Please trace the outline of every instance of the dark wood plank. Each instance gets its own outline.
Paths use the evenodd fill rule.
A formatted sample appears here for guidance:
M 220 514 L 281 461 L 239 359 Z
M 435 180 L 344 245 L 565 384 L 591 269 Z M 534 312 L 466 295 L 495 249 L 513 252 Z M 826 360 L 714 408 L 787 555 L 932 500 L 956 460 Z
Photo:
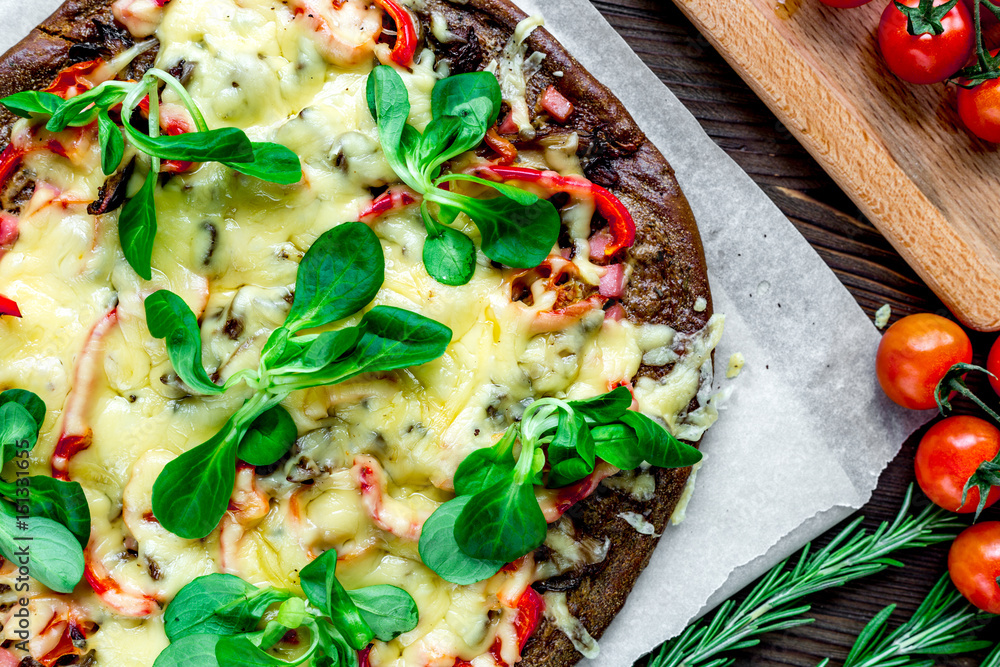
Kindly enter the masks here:
M 709 135 L 755 180 L 812 245 L 872 318 L 879 307 L 888 302 L 893 312 L 892 321 L 910 313 L 930 311 L 948 315 L 941 303 L 766 107 L 671 3 L 649 0 L 593 0 L 599 10 L 647 64 L 697 118 Z M 766 636 L 760 646 L 737 654 L 737 665 L 811 667 L 827 656 L 840 665 L 864 624 L 886 604 L 897 603 L 894 625 L 909 617 L 946 567 L 947 544 L 901 555 L 906 567 L 812 597 L 814 624 Z M 894 517 L 908 485 L 913 482 L 912 460 L 921 431 L 906 441 L 901 452 L 884 473 L 873 498 L 863 510 L 866 527 Z M 952 667 L 972 667 L 981 663 L 982 653 L 964 657 L 941 657 L 936 664 Z M 977 363 L 982 363 L 993 337 L 970 332 L 977 354 Z M 992 394 L 978 377 L 971 385 L 984 396 Z M 1000 510 L 990 510 L 984 519 L 1000 520 Z M 1000 637 L 1000 628 L 995 622 L 986 631 Z M 974 413 L 972 406 L 960 404 L 959 412 Z M 834 535 L 833 531 L 816 541 L 823 545 Z M 874 349 L 858 352 L 874 356 Z

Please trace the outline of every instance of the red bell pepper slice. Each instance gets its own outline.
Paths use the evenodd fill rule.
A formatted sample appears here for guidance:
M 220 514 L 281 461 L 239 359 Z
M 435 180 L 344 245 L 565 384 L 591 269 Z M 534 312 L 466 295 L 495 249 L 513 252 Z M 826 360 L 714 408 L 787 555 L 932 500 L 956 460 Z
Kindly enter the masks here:
M 44 91 L 55 94 L 65 99 L 69 97 L 69 93 L 77 94 L 93 88 L 93 84 L 82 77 L 84 77 L 92 73 L 106 63 L 101 57 L 93 60 L 77 63 L 65 68 L 58 73 L 53 81 Z
M 500 165 L 508 166 L 512 164 L 517 157 L 518 151 L 514 144 L 500 136 L 495 127 L 488 130 L 483 140 L 500 158 L 495 162 Z
M 409 12 L 394 0 L 376 0 L 377 4 L 392 18 L 396 26 L 396 40 L 391 52 L 390 57 L 394 62 L 404 67 L 408 67 L 413 61 L 417 45 L 417 34 L 413 20 Z
M 609 258 L 622 249 L 634 244 L 636 232 L 634 220 L 625 205 L 608 190 L 582 177 L 576 176 L 563 176 L 553 171 L 543 171 L 531 168 L 494 165 L 482 165 L 473 170 L 478 176 L 499 181 L 518 181 L 537 184 L 552 194 L 564 192 L 573 196 L 593 198 L 598 212 L 608 221 L 612 239 L 604 248 L 604 257 Z
M 3 187 L 16 170 L 19 167 L 26 152 L 24 149 L 15 146 L 12 141 L 0 154 L 0 187 Z
M 544 600 L 530 585 L 517 601 L 517 615 L 514 621 L 514 625 L 517 636 L 519 652 L 523 650 L 528 640 L 538 627 L 545 608 Z
M 0 295 L 0 316 L 6 315 L 20 318 L 22 315 L 16 302 L 13 300 L 2 295 Z
M 373 221 L 377 218 L 391 211 L 400 209 L 415 203 L 418 201 L 416 196 L 409 188 L 403 187 L 395 187 L 388 190 L 377 197 L 373 201 L 367 208 L 362 211 L 358 218 L 359 221 L 367 223 Z
M 540 100 L 543 109 L 553 118 L 560 123 L 565 123 L 574 111 L 574 105 L 552 85 L 549 85 L 543 93 Z

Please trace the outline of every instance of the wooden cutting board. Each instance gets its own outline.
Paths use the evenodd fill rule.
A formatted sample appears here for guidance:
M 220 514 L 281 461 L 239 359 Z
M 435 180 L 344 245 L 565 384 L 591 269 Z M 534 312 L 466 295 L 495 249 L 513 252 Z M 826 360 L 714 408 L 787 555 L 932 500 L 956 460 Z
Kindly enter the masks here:
M 950 309 L 968 326 L 983 331 L 1000 331 L 1000 147 L 980 141 L 965 130 L 954 108 L 955 86 L 917 86 L 898 80 L 885 68 L 874 36 L 885 1 L 877 0 L 861 8 L 836 10 L 813 0 L 673 0 L 852 199 Z

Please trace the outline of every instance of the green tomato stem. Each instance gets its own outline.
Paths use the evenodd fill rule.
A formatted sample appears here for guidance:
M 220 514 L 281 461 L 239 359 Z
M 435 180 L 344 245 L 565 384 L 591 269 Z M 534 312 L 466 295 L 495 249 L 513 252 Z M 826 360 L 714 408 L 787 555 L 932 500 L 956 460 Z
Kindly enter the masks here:
M 1000 416 L 990 408 L 980 399 L 958 378 L 952 378 L 948 384 L 951 389 L 971 400 L 988 414 L 996 421 L 1000 424 Z

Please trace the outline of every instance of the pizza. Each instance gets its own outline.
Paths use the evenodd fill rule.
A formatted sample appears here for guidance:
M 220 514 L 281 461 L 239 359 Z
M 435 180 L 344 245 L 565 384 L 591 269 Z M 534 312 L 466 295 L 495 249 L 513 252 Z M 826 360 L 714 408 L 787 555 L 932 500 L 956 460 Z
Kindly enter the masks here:
M 619 610 L 689 485 L 700 437 L 718 416 L 711 397 L 713 352 L 723 321 L 714 314 L 698 229 L 669 166 L 619 103 L 533 18 L 505 0 L 71 0 L 0 60 L 0 207 L 0 449 L 5 465 L 0 486 L 0 665 L 433 665 L 437 666 L 568 665 L 597 653 L 596 641 Z

